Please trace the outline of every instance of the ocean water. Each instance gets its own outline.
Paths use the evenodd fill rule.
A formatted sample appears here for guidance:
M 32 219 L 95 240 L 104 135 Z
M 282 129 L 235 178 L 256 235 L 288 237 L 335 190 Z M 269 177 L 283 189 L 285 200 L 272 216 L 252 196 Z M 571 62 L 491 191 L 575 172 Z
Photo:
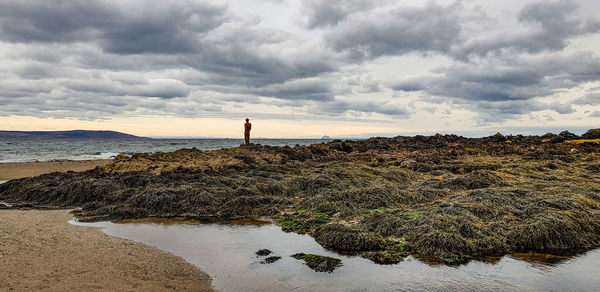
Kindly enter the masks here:
M 143 152 L 153 153 L 161 151 L 166 152 L 184 148 L 190 148 L 195 147 L 202 150 L 211 150 L 236 147 L 243 143 L 243 139 L 44 139 L 30 138 L 26 139 L 0 138 L 0 163 L 5 162 L 43 161 L 64 160 L 110 159 L 120 153 L 129 154 Z M 263 145 L 282 146 L 306 145 L 329 141 L 318 139 L 253 139 L 252 142 Z

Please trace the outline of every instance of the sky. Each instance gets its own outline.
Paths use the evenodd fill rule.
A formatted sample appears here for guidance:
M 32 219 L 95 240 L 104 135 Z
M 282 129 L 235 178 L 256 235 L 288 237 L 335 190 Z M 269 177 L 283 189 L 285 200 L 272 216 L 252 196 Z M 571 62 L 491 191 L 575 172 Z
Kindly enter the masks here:
M 233 0 L 229 1 L 71 0 L 1 0 L 0 5 L 0 130 L 67 130 L 72 129 L 115 130 L 143 136 L 168 137 L 242 137 L 244 118 L 251 118 L 254 137 L 288 138 L 389 136 L 415 134 L 452 133 L 467 135 L 484 135 L 496 132 L 538 134 L 565 129 L 580 133 L 600 125 L 600 0 L 525 1 L 521 0 L 406 1 L 328 0 Z

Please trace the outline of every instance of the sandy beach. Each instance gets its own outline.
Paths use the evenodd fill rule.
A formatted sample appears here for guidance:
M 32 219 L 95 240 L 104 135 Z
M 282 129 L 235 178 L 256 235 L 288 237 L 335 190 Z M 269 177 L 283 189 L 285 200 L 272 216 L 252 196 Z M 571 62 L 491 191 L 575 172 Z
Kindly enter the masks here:
M 211 291 L 211 282 L 210 277 L 181 258 L 143 244 L 106 235 L 96 228 L 73 226 L 67 222 L 74 217 L 66 210 L 0 210 L 0 284 L 0 290 L 18 291 L 37 290 L 62 291 L 157 291 L 171 290 L 192 291 Z M 83 171 L 107 164 L 112 160 L 87 160 L 81 161 L 24 162 L 14 163 L 0 163 L 0 180 L 8 180 L 54 172 Z
M 170 290 L 191 291 L 210 291 L 211 278 L 179 257 L 139 243 L 106 235 L 96 228 L 73 226 L 67 222 L 72 218 L 68 210 L 0 210 L 0 278 L 0 291 L 26 291 L 35 290 L 64 291 L 158 291 Z
M 111 162 L 113 160 L 65 160 L 63 161 L 33 162 L 14 162 L 0 163 L 0 180 L 8 180 L 26 177 L 31 177 L 53 172 L 59 172 L 74 171 L 78 172 L 93 169 L 98 166 L 102 166 Z

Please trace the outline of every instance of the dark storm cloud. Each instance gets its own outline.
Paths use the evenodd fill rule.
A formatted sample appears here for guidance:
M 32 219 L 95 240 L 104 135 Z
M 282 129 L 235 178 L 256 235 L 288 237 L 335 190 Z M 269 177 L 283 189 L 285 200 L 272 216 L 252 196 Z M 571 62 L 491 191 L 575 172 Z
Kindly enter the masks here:
M 69 0 L 39 1 L 5 0 L 0 3 L 0 35 L 3 40 L 14 42 L 59 42 L 98 41 L 105 51 L 120 54 L 159 53 L 175 53 L 195 51 L 199 48 L 198 37 L 220 25 L 228 18 L 225 6 L 203 2 L 185 1 L 172 2 L 148 1 L 121 2 L 107 1 L 75 1 Z
M 314 78 L 310 79 L 306 79 L 294 80 L 280 84 L 271 85 L 251 91 L 256 95 L 289 100 L 304 100 L 325 101 L 333 99 L 333 94 L 330 82 L 327 80 Z
M 573 112 L 571 104 L 543 104 L 533 99 L 551 95 L 562 89 L 568 89 L 585 82 L 596 81 L 600 80 L 600 60 L 589 52 L 565 56 L 556 54 L 536 57 L 524 57 L 514 56 L 502 58 L 489 58 L 485 62 L 458 64 L 436 70 L 437 76 L 401 80 L 391 86 L 394 90 L 409 91 L 417 91 L 421 90 L 428 95 L 440 101 L 448 99 L 456 103 L 467 105 L 479 112 L 499 114 L 522 114 L 538 110 L 549 109 L 563 114 Z M 579 102 L 589 101 L 586 99 Z
M 246 83 L 252 86 L 283 82 L 289 79 L 308 77 L 336 69 L 331 57 L 317 51 L 283 50 L 288 46 L 301 41 L 295 40 L 295 36 L 272 30 L 254 28 L 256 24 L 239 18 L 229 12 L 226 6 L 213 4 L 203 1 L 170 1 L 166 2 L 146 1 L 123 1 L 118 3 L 105 1 L 63 1 L 59 3 L 50 3 L 46 1 L 5 1 L 0 4 L 0 37 L 5 41 L 20 43 L 45 42 L 49 43 L 72 42 L 88 42 L 100 48 L 86 47 L 75 48 L 82 65 L 97 69 L 132 69 L 143 70 L 170 67 L 190 67 L 215 74 L 213 82 Z M 65 55 L 73 52 L 73 48 L 66 48 Z
M 75 106 L 82 106 L 82 113 L 92 114 L 85 107 L 90 106 L 109 115 L 135 111 L 172 111 L 187 115 L 194 112 L 165 101 L 144 102 L 144 98 L 159 98 L 164 99 L 187 98 L 195 88 L 220 85 L 221 95 L 234 94 L 253 94 L 257 100 L 262 96 L 288 100 L 331 100 L 330 84 L 308 80 L 323 73 L 335 71 L 338 65 L 333 54 L 294 35 L 277 30 L 255 27 L 259 22 L 253 19 L 244 19 L 233 14 L 227 6 L 203 1 L 66 1 L 7 1 L 0 2 L 0 40 L 16 49 L 9 51 L 5 64 L 13 66 L 6 72 L 13 80 L 0 85 L 0 97 L 15 97 L 9 101 L 14 104 L 28 96 L 36 97 L 40 106 L 22 108 L 17 105 L 3 108 L 4 113 L 57 116 L 76 116 Z M 118 107 L 102 107 L 100 103 L 109 103 L 122 97 L 141 97 L 129 99 L 131 105 Z M 218 110 L 219 100 L 207 100 L 204 105 L 205 110 Z M 107 73 L 130 72 L 115 79 L 106 77 Z M 151 80 L 147 77 L 136 78 L 135 74 L 157 76 Z M 193 84 L 185 84 L 189 80 L 194 80 Z M 11 60 L 27 60 L 12 63 Z M 94 112 L 93 117 L 102 116 Z M 33 83 L 27 79 L 39 81 Z
M 477 17 L 465 16 L 466 11 L 459 1 L 444 7 L 433 2 L 422 7 L 390 6 L 390 9 L 372 9 L 374 5 L 356 1 L 343 1 L 339 3 L 332 1 L 315 0 L 303 3 L 305 16 L 308 20 L 308 27 L 328 26 L 324 39 L 334 50 L 345 53 L 354 60 L 385 56 L 404 55 L 412 52 L 425 53 L 432 52 L 446 55 L 464 62 L 468 57 L 483 56 L 492 53 L 500 53 L 506 50 L 515 50 L 530 53 L 537 53 L 545 51 L 558 51 L 564 49 L 572 38 L 600 31 L 600 20 L 593 18 L 583 18 L 578 15 L 575 3 L 570 1 L 537 2 L 525 5 L 515 16 L 519 26 L 509 30 L 499 26 L 490 31 L 480 27 L 477 32 L 463 30 L 466 25 L 478 26 L 478 22 L 494 20 L 484 15 Z
M 458 1 L 447 6 L 433 2 L 420 6 L 407 6 L 397 1 L 310 0 L 301 2 L 301 14 L 307 34 L 293 34 L 291 29 L 268 28 L 256 17 L 236 15 L 231 7 L 217 2 L 184 0 L 174 1 L 133 0 L 129 1 L 83 1 L 67 0 L 45 1 L 2 0 L 0 6 L 0 115 L 24 115 L 85 118 L 92 119 L 127 113 L 193 115 L 222 112 L 227 107 L 242 107 L 248 104 L 266 104 L 296 109 L 324 116 L 357 116 L 377 113 L 398 118 L 409 117 L 411 113 L 405 106 L 401 97 L 382 96 L 391 90 L 411 92 L 432 103 L 447 103 L 493 117 L 525 114 L 546 109 L 565 114 L 574 110 L 569 102 L 543 102 L 543 97 L 589 82 L 600 81 L 600 62 L 594 54 L 564 52 L 572 39 L 600 31 L 598 19 L 582 17 L 576 1 L 539 2 L 525 5 L 513 18 L 515 27 L 503 28 L 504 21 L 478 14 Z M 444 55 L 448 65 L 423 76 L 415 75 L 384 86 L 391 75 L 368 79 L 371 61 L 385 63 L 386 57 L 408 55 L 426 58 L 431 55 Z M 598 105 L 594 92 L 573 101 L 577 105 Z M 482 19 L 495 25 L 477 26 Z
M 163 79 L 145 81 L 144 84 L 129 84 L 100 79 L 92 80 L 71 80 L 62 82 L 62 85 L 71 90 L 78 92 L 91 92 L 102 93 L 114 96 L 140 96 L 165 98 L 186 97 L 189 95 L 190 91 L 187 85 L 180 81 Z
M 306 27 L 313 28 L 338 24 L 341 21 L 345 20 L 348 16 L 350 14 L 361 11 L 369 10 L 376 5 L 375 1 L 357 0 L 341 0 L 333 1 L 329 0 L 325 1 L 321 0 L 307 0 L 301 2 L 301 12 L 306 19 Z
M 452 56 L 463 59 L 469 56 L 483 56 L 489 53 L 497 53 L 507 49 L 521 50 L 530 53 L 536 53 L 544 51 L 555 51 L 564 49 L 571 38 L 586 34 L 600 31 L 600 22 L 596 19 L 582 19 L 575 13 L 576 5 L 570 1 L 562 1 L 548 2 L 544 1 L 525 5 L 516 16 L 521 26 L 517 30 L 505 31 L 499 31 L 491 33 L 483 32 L 474 36 L 466 36 L 464 44 L 455 46 L 451 52 Z
M 370 11 L 365 14 L 354 14 L 327 32 L 325 39 L 336 51 L 348 53 L 352 59 L 373 58 L 388 55 L 400 55 L 417 51 L 422 53 L 431 52 L 439 52 L 444 53 L 449 51 L 452 45 L 456 42 L 461 31 L 457 11 L 460 7 L 457 3 L 447 6 L 442 6 L 431 3 L 423 7 L 402 7 L 393 9 L 389 11 Z

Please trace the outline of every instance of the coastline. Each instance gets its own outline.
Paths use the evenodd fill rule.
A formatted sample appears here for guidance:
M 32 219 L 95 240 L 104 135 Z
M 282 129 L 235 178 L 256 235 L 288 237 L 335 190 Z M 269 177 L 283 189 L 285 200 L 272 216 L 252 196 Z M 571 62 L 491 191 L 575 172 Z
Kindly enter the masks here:
M 0 210 L 0 228 L 3 232 L 0 242 L 0 282 L 3 290 L 67 290 L 146 291 L 181 290 L 186 291 L 211 291 L 211 280 L 209 276 L 179 257 L 144 244 L 106 235 L 98 228 L 75 226 L 68 223 L 73 217 L 69 214 L 69 210 Z
M 32 177 L 48 173 L 73 171 L 78 172 L 90 170 L 100 166 L 106 165 L 113 161 L 112 159 L 103 159 L 99 160 L 62 160 L 54 161 L 32 162 L 6 162 L 0 163 L 0 181 L 16 179 L 27 177 Z

